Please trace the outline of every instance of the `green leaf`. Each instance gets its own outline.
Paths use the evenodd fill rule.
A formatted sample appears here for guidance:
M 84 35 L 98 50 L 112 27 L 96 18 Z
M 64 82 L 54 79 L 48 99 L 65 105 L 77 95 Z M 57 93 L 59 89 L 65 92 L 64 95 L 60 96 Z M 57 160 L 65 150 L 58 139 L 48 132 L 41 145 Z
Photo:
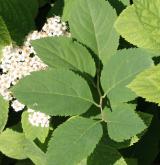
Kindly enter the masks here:
M 112 139 L 118 142 L 121 142 L 125 140 L 129 139 L 134 136 L 140 133 L 147 128 L 146 127 L 146 126 L 140 117 L 136 113 L 131 105 L 127 104 L 120 104 L 116 106 L 113 106 L 112 108 L 112 112 L 110 109 L 106 108 L 105 109 L 103 112 L 103 117 L 106 123 L 107 123 L 108 133 L 111 139 Z
M 16 98 L 26 105 L 32 109 L 40 111 L 46 113 L 50 115 L 76 115 L 81 114 L 87 111 L 92 104 L 96 104 L 93 100 L 91 92 L 87 83 L 83 78 L 78 75 L 77 75 L 71 71 L 67 70 L 56 69 L 54 70 L 50 70 L 37 72 L 21 80 L 20 81 L 17 85 L 12 88 L 13 93 L 15 94 Z
M 23 112 L 22 116 L 22 120 L 21 120 L 23 131 L 26 137 L 27 138 L 31 140 L 35 140 L 36 138 L 40 140 L 43 144 L 44 143 L 47 136 L 49 132 L 49 127 L 43 127 L 39 126 L 39 127 L 34 126 L 30 123 L 28 119 L 29 117 L 29 113 L 27 112 Z
M 132 140 L 136 137 L 132 137 L 130 140 L 126 140 L 122 142 L 117 142 L 113 140 L 109 137 L 107 136 L 106 138 L 108 146 L 112 147 L 116 149 L 121 149 L 126 148 L 133 145 L 134 143 Z
M 104 165 L 104 161 L 105 163 L 105 165 L 127 165 L 127 164 L 124 159 L 118 151 L 118 150 L 115 149 L 111 147 L 106 144 L 107 142 L 106 143 L 102 142 L 100 143 L 99 143 L 94 151 L 88 159 L 87 164 L 88 165 Z
M 4 46 L 12 44 L 11 43 L 11 38 L 6 25 L 5 24 L 5 23 L 0 15 L 0 61 L 2 57 L 2 50 Z
M 160 38 L 160 32 L 159 28 L 160 28 L 159 20 L 160 14 L 159 15 L 160 10 L 159 5 L 160 7 L 160 1 L 158 0 L 135 0 L 134 3 L 136 10 L 137 15 L 139 19 L 139 20 L 143 26 L 143 29 L 149 34 L 150 42 L 152 42 L 154 47 L 153 46 L 153 51 L 157 52 L 159 55 L 160 51 L 160 41 L 159 36 Z M 151 47 L 152 49 L 152 44 Z
M 80 163 L 76 164 L 79 165 L 87 165 L 87 159 L 83 159 Z
M 158 103 L 160 106 L 160 65 L 158 65 L 150 68 L 139 74 L 128 86 L 129 88 L 137 94 L 137 96 L 140 96 L 146 99 L 147 101 L 152 102 Z
M 63 11 L 62 18 L 64 21 L 68 21 L 70 16 L 70 14 L 73 4 L 74 1 L 75 3 L 75 0 L 64 0 L 64 6 Z
M 71 38 L 61 37 L 55 37 L 53 38 L 49 37 L 47 38 L 46 38 L 38 40 L 32 42 L 32 44 L 39 57 L 49 66 L 55 68 L 64 68 L 76 70 L 83 72 L 85 72 L 91 74 L 93 77 L 95 74 L 95 65 L 93 60 L 87 49 L 80 44 L 76 42 L 74 42 Z
M 116 55 L 113 56 L 110 60 L 107 65 L 105 65 L 102 72 L 101 81 L 103 89 L 105 93 L 104 95 L 107 95 L 110 100 L 111 104 L 115 104 L 119 102 L 127 102 L 135 98 L 136 97 L 135 93 L 130 90 L 130 89 L 126 87 L 134 78 L 136 75 L 145 69 L 153 65 L 152 58 L 151 60 L 150 54 L 144 53 L 142 50 L 138 49 L 129 49 L 127 50 L 122 50 L 118 51 Z
M 109 59 L 116 51 L 119 44 L 119 37 L 114 28 L 113 29 L 113 25 L 116 19 L 116 12 L 108 2 L 104 0 L 76 0 L 73 7 L 72 6 L 71 16 L 69 20 L 70 29 L 71 31 L 72 37 L 77 39 L 81 42 L 86 45 L 94 51 L 102 61 L 105 65 Z
M 57 0 L 54 5 L 49 12 L 49 16 L 58 15 L 60 15 L 62 19 L 62 20 L 67 21 L 69 20 L 71 10 L 73 6 L 73 2 L 75 2 L 75 0 Z
M 112 147 L 116 149 L 121 149 L 129 147 L 133 145 L 139 141 L 141 139 L 139 137 L 135 135 L 135 137 L 134 135 L 131 139 L 127 140 L 122 141 L 124 142 L 119 142 L 115 141 L 108 136 L 106 137 L 107 143 L 110 147 Z
M 0 42 L 0 46 L 5 46 L 10 44 L 11 42 L 10 34 L 9 33 L 4 21 L 3 20 L 1 16 L 0 17 L 0 37 L 1 35 Z
M 35 26 L 35 20 L 37 16 L 39 8 L 39 4 L 38 4 L 37 0 L 31 0 L 33 1 L 29 0 L 28 2 L 25 1 L 26 8 L 28 9 L 28 13 L 29 11 L 33 19 L 34 20 L 32 20 Z M 19 1 L 18 3 L 20 4 Z
M 146 131 L 146 130 L 144 131 L 140 134 L 136 135 L 132 137 L 130 138 L 132 139 L 121 141 L 123 142 L 117 142 L 110 138 L 108 134 L 107 127 L 107 123 L 102 123 L 104 124 L 103 127 L 105 134 L 104 134 L 106 142 L 107 140 L 107 145 L 116 149 L 119 149 L 126 148 L 133 145 L 139 141 L 141 137 L 142 136 L 143 136 Z M 150 124 L 153 116 L 147 113 L 139 112 L 138 113 L 138 114 L 144 122 L 147 127 L 149 127 Z M 99 114 L 91 118 L 96 120 L 98 119 L 101 120 L 102 118 L 102 114 Z M 136 109 L 136 104 L 132 104 L 129 106 L 132 106 L 132 109 Z M 91 109 L 94 110 L 96 109 Z M 117 104 L 116 106 L 118 106 Z
M 54 165 L 73 165 L 77 164 L 91 154 L 99 141 L 101 138 L 103 133 L 102 128 L 99 122 L 93 120 L 80 117 L 73 117 L 68 120 L 68 121 L 61 125 L 53 132 L 53 136 L 49 143 L 49 145 L 47 153 L 47 165 L 52 165 L 54 161 Z M 64 139 L 65 136 L 65 141 Z
M 8 119 L 8 115 L 9 103 L 6 101 L 0 96 L 0 134 L 2 132 L 5 127 L 6 124 Z
M 24 134 L 22 133 L 17 132 L 12 130 L 13 129 L 6 129 L 5 131 L 0 134 L 0 151 L 4 154 L 12 158 L 17 159 L 24 159 L 29 158 L 37 165 L 42 165 L 46 164 L 46 160 L 45 155 L 35 144 L 35 143 L 25 138 Z
M 22 134 L 14 131 L 10 129 L 6 129 L 5 131 L 0 134 L 0 151 L 4 154 L 12 158 L 19 159 L 25 159 L 28 157 L 25 154 L 25 152 L 23 148 L 23 144 L 25 141 L 25 136 Z
M 106 140 L 108 145 L 117 149 L 128 148 L 126 147 L 132 146 L 140 140 L 144 135 L 148 129 L 146 129 L 146 130 L 137 135 L 133 136 L 131 139 L 123 141 L 124 142 L 117 142 L 111 139 L 108 135 L 109 134 L 105 135 Z M 137 112 L 139 116 L 143 121 L 147 127 L 149 127 L 151 123 L 153 116 L 153 115 L 147 113 L 141 112 Z M 136 109 L 136 105 L 133 105 L 132 103 L 132 109 Z
M 129 42 L 139 47 L 148 49 L 149 50 L 156 53 L 160 53 L 160 30 L 159 19 L 160 7 L 159 9 L 160 1 L 158 0 L 134 0 L 135 6 L 133 5 L 128 7 L 121 13 L 116 22 L 115 25 L 116 30 L 121 34 L 123 38 L 124 38 Z
M 11 0 L 13 1 L 7 0 L 0 0 L 0 14 L 5 22 L 10 33 L 12 39 L 18 43 L 22 43 L 23 40 L 26 34 L 27 36 L 28 32 L 34 28 L 34 19 L 37 13 L 38 8 L 38 4 L 37 0 L 29 0 L 25 1 L 21 0 Z
M 47 161 L 46 163 L 46 157 L 45 153 L 40 150 L 40 148 L 38 148 L 34 142 L 27 139 L 26 140 L 26 141 L 23 145 L 24 151 L 28 158 L 32 160 L 35 165 L 46 165 Z
M 153 117 L 154 116 L 148 113 L 141 112 L 137 112 L 138 114 L 144 122 L 147 127 L 149 127 L 152 121 Z
M 130 4 L 130 0 L 120 0 L 124 5 L 128 6 Z

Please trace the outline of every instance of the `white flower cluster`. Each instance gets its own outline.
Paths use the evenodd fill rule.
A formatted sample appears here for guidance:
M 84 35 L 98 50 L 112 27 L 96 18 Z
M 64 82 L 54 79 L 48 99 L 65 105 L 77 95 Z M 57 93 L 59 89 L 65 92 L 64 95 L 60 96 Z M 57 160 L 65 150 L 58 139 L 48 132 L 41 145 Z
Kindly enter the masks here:
M 21 103 L 17 100 L 12 101 L 12 104 L 11 105 L 13 109 L 17 112 L 23 110 L 25 106 L 25 105 Z
M 60 17 L 56 16 L 48 19 L 46 24 L 45 24 L 40 32 L 36 31 L 34 31 L 27 36 L 23 46 L 21 47 L 10 45 L 11 46 L 6 46 L 2 51 L 3 56 L 0 65 L 0 71 L 3 73 L 0 73 L 0 93 L 4 98 L 6 100 L 11 101 L 11 105 L 13 109 L 17 112 L 23 110 L 25 106 L 13 97 L 11 92 L 10 91 L 10 87 L 14 85 L 21 79 L 26 76 L 31 74 L 31 72 L 42 70 L 46 69 L 47 65 L 43 63 L 40 59 L 36 54 L 36 53 L 31 45 L 31 41 L 34 40 L 50 36 L 68 36 L 69 34 L 67 31 L 67 27 L 65 23 L 66 22 L 61 22 Z M 47 117 L 43 114 L 39 112 L 35 112 L 30 115 L 29 121 L 34 125 L 38 125 L 35 121 L 37 115 L 37 122 L 43 126 L 47 126 L 49 125 L 49 121 L 47 123 L 46 119 L 49 120 L 49 119 L 48 115 Z
M 12 85 L 15 85 L 18 81 L 19 80 L 28 75 L 30 75 L 30 73 L 34 71 L 38 71 L 46 68 L 47 67 L 36 55 L 35 53 L 33 56 L 34 57 L 30 57 L 32 53 L 30 49 L 30 47 L 24 46 L 20 48 L 20 47 L 7 46 L 2 50 L 3 56 L 2 61 L 0 65 L 0 69 L 2 70 L 2 74 L 0 76 L 0 92 L 4 99 L 8 100 L 12 100 L 13 98 L 9 89 Z M 14 107 L 16 111 L 16 107 Z
M 49 122 L 50 116 L 47 115 L 43 113 L 34 111 L 35 110 L 29 109 L 28 108 L 29 118 L 28 119 L 30 123 L 34 126 L 39 127 L 39 126 L 44 127 L 49 127 Z
M 57 36 L 68 35 L 67 31 L 67 27 L 65 22 L 61 22 L 61 21 L 60 17 L 56 16 L 55 15 L 54 19 L 50 18 L 48 19 L 46 24 L 43 26 L 42 31 L 43 32 L 47 33 L 48 36 Z

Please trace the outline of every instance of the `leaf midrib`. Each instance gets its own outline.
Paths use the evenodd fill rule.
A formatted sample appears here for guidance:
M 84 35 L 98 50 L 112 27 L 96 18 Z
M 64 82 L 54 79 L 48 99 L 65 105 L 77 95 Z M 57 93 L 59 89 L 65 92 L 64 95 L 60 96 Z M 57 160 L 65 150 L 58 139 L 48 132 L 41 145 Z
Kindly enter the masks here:
M 77 96 L 72 95 L 68 95 L 56 92 L 52 93 L 46 92 L 42 92 L 38 91 L 34 92 L 28 91 L 22 91 L 22 90 L 17 93 L 25 93 L 36 94 L 49 95 L 57 95 L 70 97 L 77 98 L 84 100 L 87 102 L 89 102 L 95 105 L 95 106 L 99 106 L 100 105 L 96 105 L 98 104 L 93 101 L 82 97 L 81 98 L 78 94 Z
M 88 0 L 86 0 L 86 1 L 89 11 L 90 14 L 89 15 L 91 19 L 94 32 L 95 39 L 97 52 L 99 54 L 96 54 L 100 57 L 99 51 L 100 53 L 99 49 L 99 45 L 97 40 L 97 36 L 96 33 L 97 35 L 95 25 L 92 17 L 92 13 L 91 10 L 92 10 L 89 6 L 91 5 L 88 4 Z

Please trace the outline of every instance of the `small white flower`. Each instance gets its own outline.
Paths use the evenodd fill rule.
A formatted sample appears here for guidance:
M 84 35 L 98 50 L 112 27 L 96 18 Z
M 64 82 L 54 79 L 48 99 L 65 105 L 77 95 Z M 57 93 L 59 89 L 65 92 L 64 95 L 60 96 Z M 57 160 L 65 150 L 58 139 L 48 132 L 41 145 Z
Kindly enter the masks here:
M 17 100 L 14 100 L 11 105 L 16 112 L 20 111 L 24 109 L 25 105 L 21 103 Z
M 33 126 L 40 127 L 49 127 L 49 124 L 50 116 L 40 112 L 37 112 L 31 109 L 26 110 L 28 111 L 29 115 L 28 120 Z

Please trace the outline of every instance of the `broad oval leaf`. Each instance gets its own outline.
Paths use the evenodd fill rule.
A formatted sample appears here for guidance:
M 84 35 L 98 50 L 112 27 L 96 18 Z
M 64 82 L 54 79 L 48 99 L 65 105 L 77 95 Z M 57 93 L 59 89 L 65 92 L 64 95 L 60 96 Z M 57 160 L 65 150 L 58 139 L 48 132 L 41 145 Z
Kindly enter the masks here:
M 38 4 L 37 0 L 26 0 L 28 1 L 20 0 L 0 0 L 0 14 L 6 24 L 11 36 L 12 40 L 16 41 L 19 45 L 24 39 L 25 35 L 27 35 L 29 31 L 34 29 L 35 23 L 34 25 L 34 20 L 38 10 Z
M 5 127 L 6 124 L 8 119 L 8 114 L 9 106 L 9 102 L 5 101 L 0 95 L 0 134 L 2 132 Z
M 94 61 L 86 48 L 80 44 L 74 41 L 70 38 L 64 37 L 50 37 L 46 38 L 38 40 L 32 42 L 32 44 L 39 57 L 49 66 L 55 68 L 64 68 L 76 70 L 90 74 L 93 76 L 95 75 L 95 66 Z
M 119 151 L 114 148 L 107 145 L 107 141 L 103 141 L 99 143 L 94 151 L 88 159 L 87 164 L 85 165 L 104 165 L 104 161 L 105 163 L 105 165 L 127 165 L 127 164 L 122 156 L 119 152 Z
M 139 49 L 130 49 L 126 50 L 119 50 L 116 55 L 112 56 L 112 57 L 109 62 L 105 65 L 102 72 L 101 81 L 103 89 L 105 93 L 104 95 L 107 95 L 110 100 L 111 104 L 113 103 L 114 104 L 118 102 L 127 102 L 135 98 L 136 97 L 135 93 L 130 90 L 130 89 L 126 87 L 134 78 L 136 75 L 145 69 L 148 68 L 153 65 L 153 62 L 151 58 L 150 54 L 146 53 L 143 51 Z
M 146 99 L 147 101 L 152 102 L 158 103 L 160 106 L 160 65 L 158 65 L 150 68 L 139 74 L 128 86 L 129 88 L 137 94 L 137 96 L 140 96 Z
M 14 131 L 10 129 L 6 129 L 5 131 L 0 134 L 0 151 L 7 156 L 12 158 L 19 159 L 26 159 L 27 157 L 23 148 L 23 145 L 25 141 L 25 137 L 24 134 L 19 133 Z
M 122 142 L 117 142 L 111 139 L 107 136 L 106 140 L 108 145 L 114 148 L 119 149 L 126 148 L 132 146 L 143 138 L 143 135 L 144 137 L 147 130 L 148 132 L 148 129 L 150 126 L 153 116 L 151 114 L 140 112 L 137 113 L 140 118 L 141 118 L 145 125 L 146 125 L 147 129 L 139 134 L 132 136 L 132 138 L 128 140 L 126 140 Z M 135 108 L 137 107 L 132 105 L 132 109 L 137 109 Z
M 25 138 L 25 143 L 22 144 L 24 151 L 27 157 L 32 160 L 32 162 L 36 165 L 46 165 L 47 163 L 46 154 L 32 141 Z
M 135 0 L 134 3 L 136 4 L 126 8 L 120 15 L 117 20 L 115 24 L 116 29 L 122 36 L 124 38 L 129 42 L 139 47 L 148 49 L 149 50 L 153 52 L 158 53 L 160 52 L 160 31 L 159 16 L 160 10 L 159 6 L 160 4 L 159 0 Z
M 12 130 L 13 129 L 6 129 L 5 131 L 0 134 L 0 151 L 7 156 L 16 159 L 24 159 L 29 158 L 37 165 L 45 165 L 46 163 L 46 157 L 44 153 L 38 148 L 34 142 L 27 139 L 26 139 L 24 134 L 22 133 L 17 132 Z
M 22 125 L 23 131 L 26 137 L 27 138 L 31 140 L 35 140 L 36 138 L 40 140 L 42 144 L 43 142 L 44 144 L 46 137 L 47 139 L 47 136 L 49 132 L 49 127 L 43 127 L 39 126 L 39 127 L 34 126 L 30 123 L 28 119 L 29 117 L 29 113 L 27 112 L 23 112 L 21 121 Z
M 93 151 L 97 144 L 101 138 L 103 133 L 101 125 L 99 122 L 84 118 L 80 117 L 73 117 L 68 120 L 68 121 L 61 125 L 53 132 L 53 136 L 50 141 L 47 153 L 47 165 L 53 165 L 53 161 L 55 165 L 73 165 L 77 164 L 84 159 L 90 155 Z M 65 136 L 65 141 L 64 139 Z
M 12 90 L 17 99 L 32 109 L 40 111 L 46 113 L 50 115 L 77 115 L 86 112 L 91 105 L 97 103 L 94 103 L 90 89 L 87 83 L 83 78 L 68 70 L 55 69 L 55 70 L 49 69 L 51 70 L 37 72 L 21 80 L 20 81 Z
M 135 0 L 134 3 L 136 10 L 137 15 L 140 21 L 143 25 L 144 30 L 150 35 L 151 41 L 157 43 L 159 46 L 160 44 L 160 29 L 159 31 L 160 25 L 159 20 L 160 14 L 160 10 L 159 5 L 160 7 L 160 1 L 158 0 Z
M 93 50 L 98 56 L 101 61 L 105 64 L 109 59 L 116 51 L 119 44 L 119 37 L 114 28 L 113 25 L 116 19 L 116 12 L 108 2 L 104 0 L 76 0 L 72 9 L 70 16 L 69 23 L 71 31 L 72 36 Z
M 125 140 L 129 139 L 134 136 L 140 133 L 146 129 L 147 127 L 142 120 L 134 110 L 134 106 L 133 106 L 126 104 L 120 104 L 116 106 L 113 106 L 112 108 L 112 112 L 110 109 L 106 108 L 104 109 L 103 114 L 104 121 L 107 123 L 108 133 L 108 134 L 110 137 L 112 139 L 118 142 L 121 142 Z

